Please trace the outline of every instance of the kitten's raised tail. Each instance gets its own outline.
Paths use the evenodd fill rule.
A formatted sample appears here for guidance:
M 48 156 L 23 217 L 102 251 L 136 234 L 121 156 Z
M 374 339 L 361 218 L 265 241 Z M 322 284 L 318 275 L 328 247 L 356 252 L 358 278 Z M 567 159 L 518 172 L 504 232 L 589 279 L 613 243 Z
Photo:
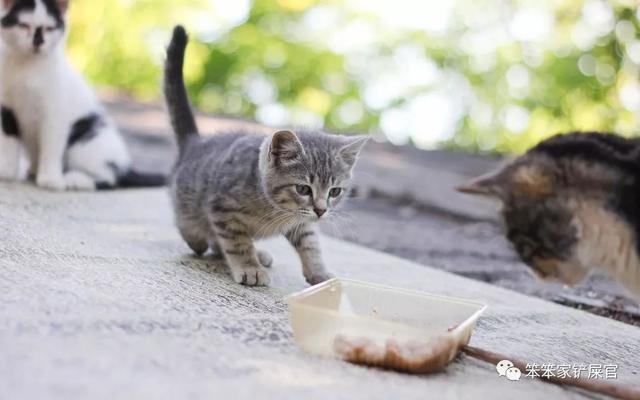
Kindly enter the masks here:
M 165 65 L 164 93 L 173 129 L 177 137 L 180 155 L 182 155 L 187 144 L 192 137 L 198 136 L 198 130 L 191 106 L 190 105 L 184 82 L 183 73 L 183 68 L 185 52 L 188 41 L 188 36 L 185 29 L 179 25 L 174 28 L 172 39 L 167 50 L 167 57 Z

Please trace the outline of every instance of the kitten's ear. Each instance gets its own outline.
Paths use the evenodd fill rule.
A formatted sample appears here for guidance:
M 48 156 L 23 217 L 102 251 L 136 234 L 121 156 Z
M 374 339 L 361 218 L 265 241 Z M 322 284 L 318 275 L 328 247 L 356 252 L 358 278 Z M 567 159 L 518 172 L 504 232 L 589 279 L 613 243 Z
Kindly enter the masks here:
M 4 9 L 9 9 L 13 4 L 14 0 L 2 0 L 2 5 Z
M 369 137 L 361 136 L 356 136 L 358 137 L 349 138 L 346 145 L 343 146 L 339 151 L 341 156 L 346 163 L 352 166 L 354 165 L 360 152 L 365 144 L 369 141 Z
M 67 11 L 69 3 L 70 0 L 56 0 L 59 10 L 63 12 L 63 13 Z
M 296 135 L 292 131 L 283 130 L 275 133 L 272 137 L 269 152 L 269 159 L 280 162 L 285 162 L 295 160 L 304 154 L 304 148 Z

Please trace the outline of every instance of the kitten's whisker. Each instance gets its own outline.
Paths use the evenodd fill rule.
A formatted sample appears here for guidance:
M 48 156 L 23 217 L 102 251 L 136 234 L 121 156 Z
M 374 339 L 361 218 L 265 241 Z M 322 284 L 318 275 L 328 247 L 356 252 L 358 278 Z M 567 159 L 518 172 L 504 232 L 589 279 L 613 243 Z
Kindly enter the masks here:
M 343 230 L 347 230 L 351 237 L 356 236 L 353 226 L 355 222 L 354 218 L 347 214 L 341 211 L 337 212 L 338 215 L 330 215 L 329 221 L 334 229 L 336 230 L 336 236 L 343 239 L 348 236 L 342 233 Z
M 256 237 L 262 237 L 264 233 L 266 235 L 270 230 L 272 226 L 275 226 L 281 222 L 285 217 L 286 216 L 281 215 L 277 215 L 270 219 L 268 220 L 263 224 L 259 227 L 255 234 Z
M 273 218 L 274 218 L 287 214 L 287 212 L 283 210 L 277 209 L 269 211 L 265 214 L 259 219 L 257 223 L 260 224 L 264 222 L 266 223 L 267 222 Z
M 257 237 L 261 237 L 263 233 L 267 231 L 270 226 L 281 218 L 282 218 L 282 213 L 278 210 L 274 210 L 263 215 L 258 221 L 257 224 L 259 226 L 257 230 L 254 235 Z
M 309 210 L 296 210 L 303 202 L 309 205 L 317 199 L 312 196 L 321 192 L 323 182 L 336 181 L 339 177 L 349 175 L 366 140 L 361 137 L 351 138 L 337 137 L 319 132 L 294 132 L 282 130 L 263 137 L 242 130 L 207 138 L 199 137 L 195 119 L 187 97 L 182 74 L 187 37 L 183 28 L 176 27 L 166 56 L 165 97 L 178 144 L 179 155 L 172 177 L 172 194 L 176 216 L 183 237 L 195 252 L 207 243 L 209 232 L 201 228 L 194 213 L 201 212 L 204 220 L 213 220 L 217 228 L 228 232 L 230 242 L 240 242 L 245 249 L 251 249 L 253 242 L 248 240 L 289 233 L 299 237 L 307 226 L 319 219 Z M 270 281 L 265 271 L 247 271 L 246 251 L 237 249 L 237 262 L 229 263 L 235 282 L 250 285 L 267 285 Z M 313 246 L 299 246 L 296 240 L 292 240 L 304 264 L 313 262 L 313 280 L 324 279 L 327 273 Z M 350 178 L 337 183 L 346 187 L 352 182 Z M 329 162 L 337 157 L 342 157 L 343 163 Z M 234 229 L 234 225 L 241 225 L 241 229 Z M 305 149 L 315 156 L 310 158 Z M 197 151 L 190 150 L 197 145 Z M 297 162 L 302 157 L 304 162 Z
M 272 228 L 273 230 L 280 225 L 284 225 L 287 222 L 292 218 L 291 213 L 284 212 L 277 214 L 269 221 L 264 225 L 260 227 L 255 236 L 260 236 L 263 234 L 268 234 Z

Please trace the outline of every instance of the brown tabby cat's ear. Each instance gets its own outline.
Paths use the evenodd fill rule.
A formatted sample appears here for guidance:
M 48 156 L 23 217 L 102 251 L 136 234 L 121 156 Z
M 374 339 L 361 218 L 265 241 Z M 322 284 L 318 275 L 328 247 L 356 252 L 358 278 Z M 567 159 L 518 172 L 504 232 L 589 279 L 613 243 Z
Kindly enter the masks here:
M 284 131 L 279 131 L 274 134 L 271 140 L 269 155 L 270 160 L 273 160 L 281 162 L 291 161 L 299 157 L 304 154 L 304 148 L 296 135 L 292 131 L 282 130 Z
M 505 196 L 508 191 L 508 181 L 505 169 L 501 169 L 489 173 L 476 178 L 475 178 L 466 184 L 456 188 L 457 191 L 464 193 L 477 195 L 492 196 L 501 199 Z
M 546 167 L 542 163 L 519 160 L 497 171 L 476 178 L 467 184 L 456 189 L 464 193 L 494 196 L 500 199 L 505 199 L 507 195 L 512 194 L 526 197 L 532 199 L 539 199 L 551 195 L 554 191 L 554 180 L 552 175 Z
M 512 171 L 511 182 L 511 189 L 515 194 L 527 197 L 531 199 L 540 199 L 553 194 L 555 185 L 553 175 L 547 166 L 540 162 L 534 162 L 519 166 Z

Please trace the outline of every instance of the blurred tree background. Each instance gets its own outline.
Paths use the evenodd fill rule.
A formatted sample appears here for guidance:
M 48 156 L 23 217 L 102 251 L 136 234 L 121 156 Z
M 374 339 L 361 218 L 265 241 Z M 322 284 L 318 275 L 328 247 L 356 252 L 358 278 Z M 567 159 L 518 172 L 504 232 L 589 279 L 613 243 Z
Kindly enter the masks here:
M 69 49 L 74 63 L 98 85 L 112 87 L 142 99 L 159 99 L 163 54 L 173 23 L 184 23 L 194 38 L 187 55 L 186 75 L 192 100 L 201 110 L 255 119 L 269 125 L 301 125 L 341 132 L 367 132 L 397 144 L 411 143 L 422 148 L 444 147 L 478 151 L 521 152 L 551 134 L 571 130 L 612 130 L 628 136 L 636 134 L 640 123 L 640 66 L 639 13 L 635 0 L 600 1 L 596 0 L 249 0 L 96 0 L 73 2 Z

